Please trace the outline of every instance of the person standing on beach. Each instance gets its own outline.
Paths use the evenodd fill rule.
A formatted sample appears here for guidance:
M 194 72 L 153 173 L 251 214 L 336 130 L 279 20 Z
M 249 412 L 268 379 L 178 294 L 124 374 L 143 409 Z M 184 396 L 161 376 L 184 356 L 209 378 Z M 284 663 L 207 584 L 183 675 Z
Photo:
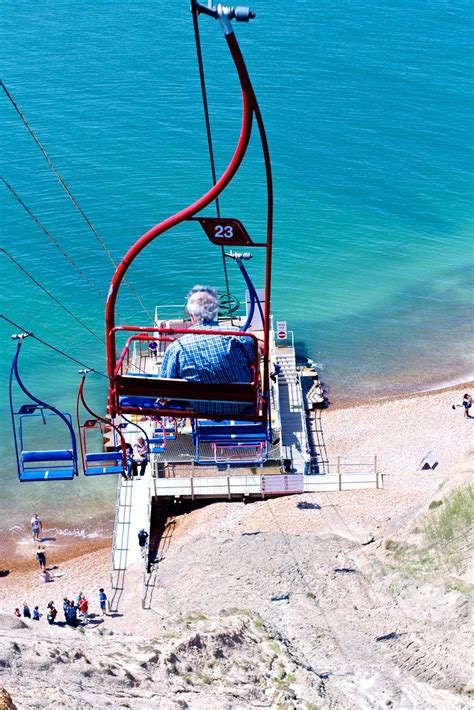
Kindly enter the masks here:
M 106 608 L 107 602 L 107 596 L 105 593 L 104 588 L 100 588 L 99 591 L 99 602 L 102 615 L 103 616 L 107 614 Z
M 44 546 L 40 545 L 37 550 L 36 554 L 38 562 L 40 566 L 41 571 L 45 571 L 46 565 L 46 559 L 45 550 Z
M 78 604 L 80 614 L 84 623 L 88 623 L 88 602 L 85 596 L 81 593 L 81 597 Z
M 33 612 L 33 620 L 37 620 L 38 621 L 40 620 L 40 616 L 39 607 L 37 606 L 35 606 Z
M 54 606 L 54 602 L 50 601 L 47 606 L 48 611 L 47 612 L 47 620 L 50 625 L 53 625 L 56 617 L 57 615 L 57 611 L 55 607 Z
M 69 606 L 70 604 L 69 600 L 66 596 L 63 600 L 63 610 L 65 621 L 67 622 Z
M 31 525 L 32 535 L 33 541 L 39 542 L 39 536 L 42 531 L 42 522 L 37 513 L 36 512 L 31 521 Z
M 472 406 L 472 396 L 467 393 L 466 393 L 463 398 L 462 405 L 464 409 L 464 417 L 467 418 L 471 418 L 469 411 Z
M 24 602 L 23 607 L 23 617 L 27 618 L 31 618 L 31 613 L 29 607 L 26 602 Z

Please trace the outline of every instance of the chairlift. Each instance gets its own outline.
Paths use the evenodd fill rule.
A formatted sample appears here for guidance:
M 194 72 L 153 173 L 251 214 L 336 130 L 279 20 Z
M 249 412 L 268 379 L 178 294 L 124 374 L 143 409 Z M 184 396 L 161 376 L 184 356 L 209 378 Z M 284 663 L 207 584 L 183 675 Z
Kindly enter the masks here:
M 121 429 L 111 421 L 94 413 L 87 404 L 84 397 L 84 390 L 86 378 L 90 370 L 81 370 L 82 378 L 79 386 L 76 403 L 76 412 L 82 462 L 84 474 L 88 476 L 114 474 L 120 474 L 124 475 L 127 469 L 126 454 L 126 443 Z M 102 442 L 105 442 L 106 435 L 113 434 L 108 451 L 88 451 L 88 437 L 91 433 L 100 434 Z M 83 408 L 94 418 L 81 422 L 81 412 Z
M 9 398 L 18 476 L 21 482 L 70 480 L 78 475 L 78 462 L 76 438 L 70 415 L 39 399 L 28 390 L 21 379 L 19 372 L 18 362 L 23 340 L 28 337 L 29 333 L 13 334 L 12 339 L 17 340 L 17 348 L 12 362 L 9 385 Z M 67 445 L 63 448 L 59 448 L 46 450 L 30 449 L 27 445 L 31 435 L 31 428 L 38 429 L 38 425 L 46 426 L 55 422 L 62 422 Z M 14 403 L 16 387 L 30 400 L 17 408 Z

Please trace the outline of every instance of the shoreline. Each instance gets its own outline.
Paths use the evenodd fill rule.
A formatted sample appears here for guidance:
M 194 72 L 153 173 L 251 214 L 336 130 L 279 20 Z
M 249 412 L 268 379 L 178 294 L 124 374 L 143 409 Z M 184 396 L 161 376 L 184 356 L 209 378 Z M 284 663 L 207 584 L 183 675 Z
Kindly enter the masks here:
M 439 394 L 456 390 L 463 391 L 460 395 L 461 400 L 465 391 L 474 390 L 474 380 L 470 380 L 457 383 L 444 384 L 439 386 L 435 385 L 427 389 L 397 394 L 393 393 L 383 397 L 379 397 L 353 398 L 346 401 L 330 403 L 326 411 L 352 408 L 368 406 L 375 406 L 389 402 L 404 400 Z M 453 404 L 458 403 L 453 400 Z

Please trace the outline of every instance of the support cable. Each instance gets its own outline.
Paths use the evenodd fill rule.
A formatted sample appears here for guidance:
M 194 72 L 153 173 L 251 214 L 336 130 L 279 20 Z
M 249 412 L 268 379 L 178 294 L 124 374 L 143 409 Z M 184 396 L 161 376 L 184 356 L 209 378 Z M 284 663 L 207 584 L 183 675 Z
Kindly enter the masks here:
M 203 58 L 199 30 L 198 15 L 194 2 L 191 3 L 195 40 L 199 71 L 203 107 L 205 119 L 208 148 L 212 178 L 214 186 L 217 182 L 217 176 L 215 164 L 210 118 L 205 79 Z M 220 245 L 225 281 L 227 297 L 230 302 L 230 288 L 224 246 Z M 216 213 L 219 219 L 221 216 L 219 198 L 217 195 L 215 199 Z M 233 315 L 230 311 L 231 324 L 233 325 Z
M 0 252 L 2 253 L 23 273 L 51 299 L 58 305 L 83 328 L 91 334 L 98 340 L 103 343 L 105 343 L 104 339 L 99 336 L 91 329 L 78 317 L 71 311 L 57 298 L 50 292 L 17 261 L 8 251 L 3 248 L 0 248 Z
M 83 363 L 72 356 L 53 345 L 35 335 L 27 329 L 8 318 L 4 314 L 0 314 L 0 318 L 12 325 L 16 328 L 23 332 L 27 332 L 29 336 L 33 338 L 39 342 L 57 353 L 83 367 L 107 379 L 107 375 Z
M 0 85 L 9 100 L 40 150 L 47 162 L 49 166 L 57 178 L 61 186 L 75 207 L 79 212 L 97 240 L 114 268 L 117 269 L 118 264 L 113 258 L 110 252 L 102 239 L 72 194 L 58 171 L 55 167 L 41 143 L 30 126 L 24 115 L 3 82 L 4 81 L 0 81 Z M 134 288 L 128 280 L 124 278 L 124 281 L 136 299 L 143 310 L 153 323 L 154 321 L 153 316 L 145 306 Z
M 45 227 L 24 202 L 8 182 L 4 178 L 0 176 L 0 179 L 4 184 L 16 200 L 23 208 L 29 216 L 46 236 L 57 248 L 68 262 L 80 275 L 96 293 L 103 299 L 105 297 L 98 288 L 97 288 L 77 265 Z

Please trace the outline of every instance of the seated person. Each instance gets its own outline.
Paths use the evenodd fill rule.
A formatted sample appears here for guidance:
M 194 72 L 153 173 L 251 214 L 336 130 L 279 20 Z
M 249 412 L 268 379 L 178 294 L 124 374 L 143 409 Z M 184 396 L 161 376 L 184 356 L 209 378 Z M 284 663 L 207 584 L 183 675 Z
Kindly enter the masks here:
M 160 378 L 172 378 L 204 383 L 248 383 L 253 381 L 252 365 L 254 361 L 254 342 L 247 336 L 215 336 L 189 333 L 177 339 L 166 349 L 160 372 Z M 230 330 L 228 326 L 222 327 L 218 324 L 219 296 L 213 288 L 197 285 L 188 293 L 187 310 L 191 318 L 192 326 L 198 329 L 221 330 Z M 219 413 L 232 414 L 243 413 L 248 406 L 244 404 L 231 404 L 192 402 L 193 407 L 204 413 Z

